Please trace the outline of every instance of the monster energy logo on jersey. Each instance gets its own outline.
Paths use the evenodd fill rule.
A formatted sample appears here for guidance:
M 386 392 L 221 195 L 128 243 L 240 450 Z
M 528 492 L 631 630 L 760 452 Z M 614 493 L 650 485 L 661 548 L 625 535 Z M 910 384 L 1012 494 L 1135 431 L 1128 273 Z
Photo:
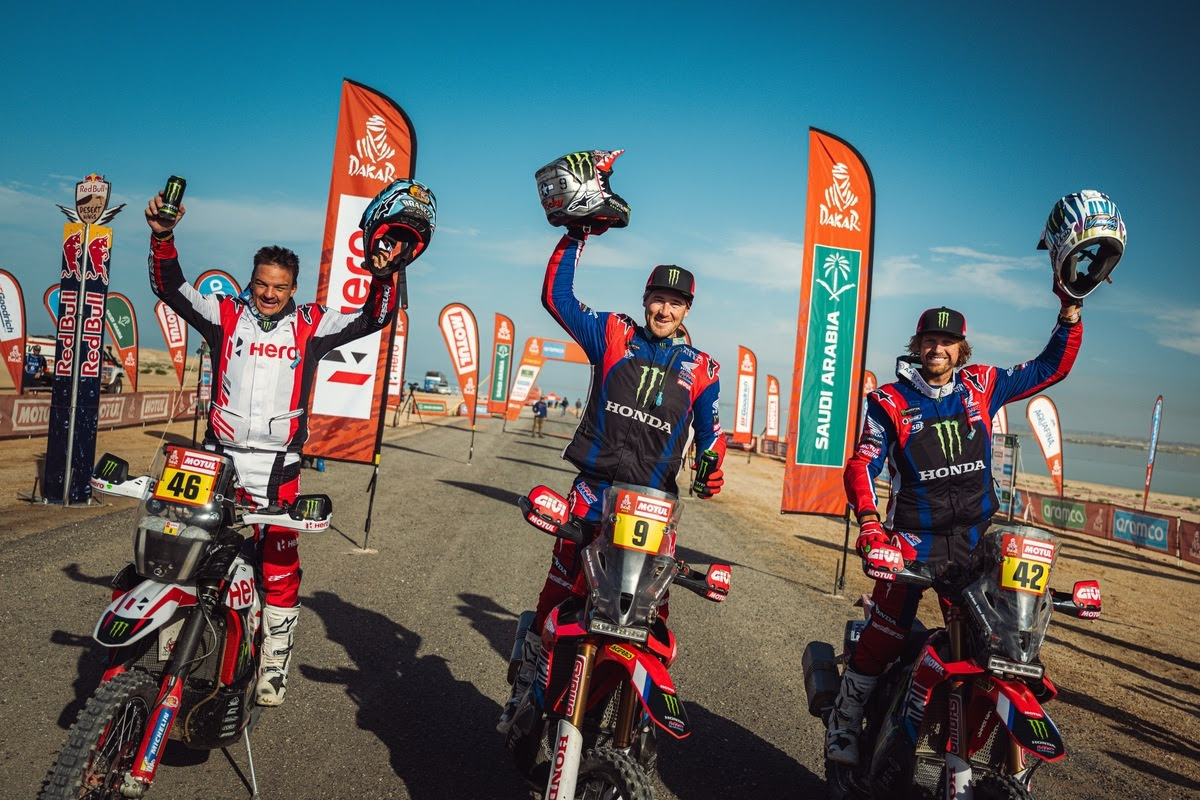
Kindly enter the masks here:
M 952 419 L 936 423 L 930 426 L 936 430 L 942 454 L 949 462 L 962 455 L 962 442 L 957 420 Z
M 655 406 L 662 404 L 662 389 L 667 371 L 656 367 L 650 367 L 642 366 L 641 375 L 637 391 L 637 401 L 640 405 L 649 406 L 653 396 Z

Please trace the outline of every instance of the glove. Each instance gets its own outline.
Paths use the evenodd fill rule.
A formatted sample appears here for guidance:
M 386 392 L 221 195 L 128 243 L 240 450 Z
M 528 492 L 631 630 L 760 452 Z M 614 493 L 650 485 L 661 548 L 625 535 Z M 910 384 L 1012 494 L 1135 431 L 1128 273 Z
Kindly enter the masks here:
M 698 495 L 702 499 L 708 499 L 720 492 L 723 484 L 723 472 L 719 466 L 709 473 L 705 482 L 703 491 Z
M 1072 297 L 1067 293 L 1062 283 L 1057 274 L 1052 275 L 1052 291 L 1060 300 L 1064 311 L 1071 306 L 1082 308 L 1084 300 Z
M 895 574 L 903 568 L 903 558 L 901 549 L 892 543 L 878 519 L 870 519 L 860 524 L 860 534 L 855 543 L 855 548 L 863 560 L 864 573 L 869 577 L 882 580 L 895 580 Z

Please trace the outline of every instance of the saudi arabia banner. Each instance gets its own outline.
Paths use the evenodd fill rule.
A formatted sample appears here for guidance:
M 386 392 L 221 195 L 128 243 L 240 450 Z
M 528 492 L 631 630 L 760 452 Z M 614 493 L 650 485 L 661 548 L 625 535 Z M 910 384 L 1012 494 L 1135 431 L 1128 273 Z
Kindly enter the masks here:
M 494 341 L 490 391 L 487 404 L 488 413 L 493 416 L 503 416 L 506 411 L 509 385 L 513 359 L 513 347 L 515 340 L 515 327 L 510 317 L 495 312 L 493 343 Z
M 139 362 L 138 331 L 136 316 L 131 302 L 122 293 L 110 292 L 106 300 L 105 309 L 105 318 L 106 328 L 117 352 L 117 358 L 123 367 L 132 392 L 136 392 Z
M 367 298 L 371 275 L 362 268 L 364 253 L 359 221 L 370 200 L 394 180 L 414 178 L 417 144 L 413 124 L 401 107 L 382 93 L 351 80 L 343 80 L 317 295 L 318 302 L 340 313 L 358 310 Z M 383 430 L 384 404 L 392 337 L 391 329 L 368 335 L 335 349 L 322 360 L 317 372 L 309 415 L 310 438 L 305 447 L 305 454 L 362 463 L 375 462 Z
M 747 348 L 739 345 L 738 350 L 737 385 L 735 400 L 734 422 L 731 442 L 748 447 L 753 439 L 754 409 L 756 389 L 757 361 L 753 352 Z
M 22 393 L 22 384 L 25 353 L 25 316 L 23 295 L 16 277 L 4 270 L 0 270 L 0 357 L 5 363 L 12 378 L 13 384 L 18 393 Z
M 1059 497 L 1063 496 L 1064 469 L 1063 464 L 1063 444 L 1058 413 L 1055 405 L 1051 399 L 1044 395 L 1038 395 L 1027 403 L 1027 418 L 1045 459 L 1049 473 L 1055 485 Z
M 867 324 L 873 257 L 874 191 L 872 175 L 864 160 L 850 144 L 831 134 L 810 128 L 807 200 L 799 311 L 787 439 L 788 447 L 781 507 L 782 512 L 841 515 L 847 504 L 843 482 L 843 467 L 851 452 L 860 423 Z

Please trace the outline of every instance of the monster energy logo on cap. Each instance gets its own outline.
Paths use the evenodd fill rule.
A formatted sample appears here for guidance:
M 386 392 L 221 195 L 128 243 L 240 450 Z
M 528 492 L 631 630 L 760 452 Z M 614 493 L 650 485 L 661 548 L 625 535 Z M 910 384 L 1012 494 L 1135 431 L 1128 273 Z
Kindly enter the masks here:
M 682 293 L 690 304 L 694 296 L 695 282 L 693 274 L 689 271 L 676 265 L 658 265 L 653 270 L 647 282 L 646 287 L 647 293 L 653 289 L 668 289 Z
M 949 322 L 949 311 L 938 311 L 938 323 L 940 327 L 945 327 Z
M 944 306 L 928 309 L 923 312 L 919 319 L 916 330 L 916 334 L 933 333 L 943 333 L 962 338 L 966 336 L 966 326 L 965 317 L 959 312 Z

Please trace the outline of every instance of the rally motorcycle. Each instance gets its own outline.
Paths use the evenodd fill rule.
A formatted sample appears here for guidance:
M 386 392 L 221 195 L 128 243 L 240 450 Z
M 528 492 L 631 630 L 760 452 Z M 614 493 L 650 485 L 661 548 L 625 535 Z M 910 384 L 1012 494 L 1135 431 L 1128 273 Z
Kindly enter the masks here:
M 97 623 L 92 637 L 108 649 L 108 664 L 100 684 L 80 714 L 47 777 L 40 798 L 142 798 L 152 784 L 169 738 L 201 750 L 227 747 L 243 737 L 247 747 L 253 796 L 258 797 L 249 733 L 258 712 L 255 695 L 262 642 L 259 560 L 253 540 L 241 532 L 250 525 L 266 524 L 304 532 L 329 528 L 332 502 L 326 495 L 302 495 L 286 508 L 252 509 L 237 503 L 235 469 L 228 455 L 166 444 L 149 475 L 130 479 L 128 462 L 106 453 L 98 462 L 90 482 L 96 492 L 139 499 L 133 561 L 113 577 L 113 599 Z
M 615 484 L 604 494 L 602 520 L 595 538 L 587 543 L 580 520 L 568 514 L 567 500 L 543 485 L 517 501 L 529 524 L 578 545 L 582 567 L 573 594 L 548 614 L 541 636 L 543 652 L 532 687 L 516 710 L 506 740 L 520 774 L 536 788 L 545 787 L 544 800 L 574 800 L 578 798 L 620 798 L 635 800 L 652 797 L 651 777 L 657 761 L 656 732 L 658 728 L 679 740 L 690 734 L 688 718 L 668 671 L 676 655 L 676 639 L 661 616 L 671 585 L 682 586 L 714 602 L 723 602 L 729 591 L 731 568 L 719 563 L 700 573 L 675 558 L 676 530 L 682 507 L 677 496 L 642 486 Z M 517 638 L 518 646 L 533 621 L 534 611 L 522 613 Z M 508 676 L 512 683 L 520 656 L 517 650 Z
M 931 587 L 938 593 L 946 627 L 929 631 L 916 621 L 902 656 L 883 673 L 865 707 L 865 725 L 860 740 L 860 763 L 853 767 L 825 760 L 829 800 L 875 800 L 901 798 L 942 798 L 958 800 L 1024 800 L 1031 798 L 1030 781 L 1041 764 L 1060 760 L 1065 754 L 1062 735 L 1042 705 L 1058 693 L 1038 656 L 1054 610 L 1083 619 L 1098 619 L 1102 605 L 1097 581 L 1077 581 L 1071 594 L 1050 589 L 1048 582 L 1059 552 L 1059 543 L 1050 532 L 1035 527 L 995 525 L 979 541 L 965 566 L 951 565 L 940 572 L 922 561 L 890 566 L 893 580 L 924 588 Z M 826 642 L 810 642 L 802 660 L 809 711 L 827 724 L 840 684 L 838 662 L 847 663 L 867 622 L 862 620 L 847 623 L 842 657 Z

